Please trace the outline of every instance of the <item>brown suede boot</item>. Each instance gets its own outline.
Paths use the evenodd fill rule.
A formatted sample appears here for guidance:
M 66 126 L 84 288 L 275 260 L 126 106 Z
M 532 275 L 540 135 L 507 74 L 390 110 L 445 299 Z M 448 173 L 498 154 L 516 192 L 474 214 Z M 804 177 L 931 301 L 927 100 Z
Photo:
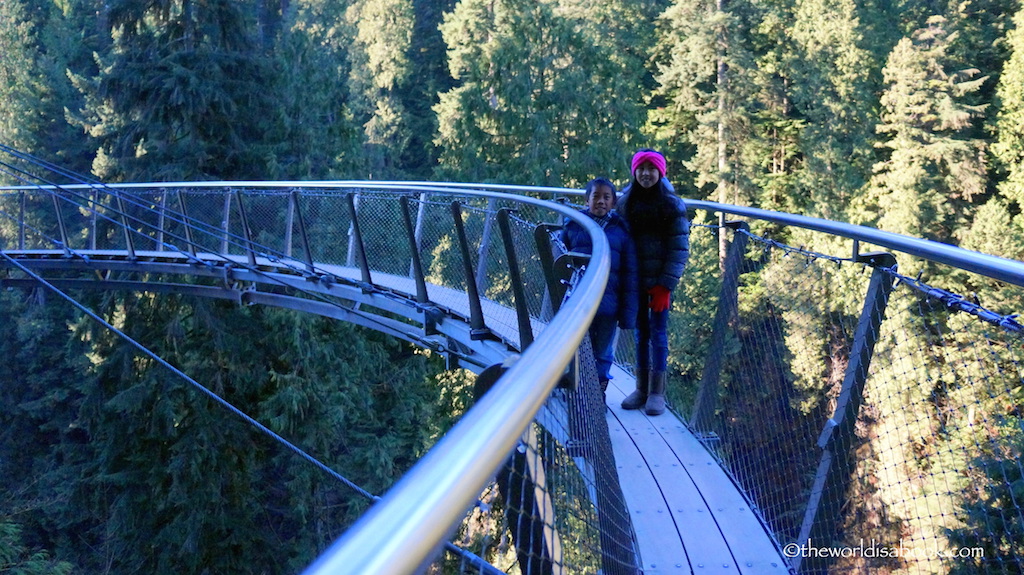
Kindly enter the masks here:
M 666 382 L 666 371 L 653 371 L 651 376 L 650 389 L 645 406 L 645 411 L 647 415 L 655 416 L 660 415 L 665 412 L 666 406 L 665 394 Z
M 648 386 L 650 375 L 648 371 L 641 371 L 636 374 L 636 389 L 622 401 L 621 405 L 622 409 L 629 410 L 639 409 L 645 406 L 648 398 Z

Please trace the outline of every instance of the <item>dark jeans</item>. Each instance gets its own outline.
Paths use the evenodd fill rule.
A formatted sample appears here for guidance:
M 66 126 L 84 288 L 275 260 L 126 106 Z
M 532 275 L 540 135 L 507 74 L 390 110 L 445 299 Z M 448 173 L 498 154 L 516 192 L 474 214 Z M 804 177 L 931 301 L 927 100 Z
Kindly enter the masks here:
M 589 329 L 589 333 L 596 362 L 599 379 L 604 380 L 610 380 L 610 370 L 614 360 L 617 324 L 616 317 L 612 315 L 599 315 L 594 318 Z
M 667 371 L 668 345 L 667 325 L 669 311 L 655 312 L 644 306 L 638 317 L 636 334 L 637 348 L 637 370 L 641 372 L 649 370 L 660 371 Z

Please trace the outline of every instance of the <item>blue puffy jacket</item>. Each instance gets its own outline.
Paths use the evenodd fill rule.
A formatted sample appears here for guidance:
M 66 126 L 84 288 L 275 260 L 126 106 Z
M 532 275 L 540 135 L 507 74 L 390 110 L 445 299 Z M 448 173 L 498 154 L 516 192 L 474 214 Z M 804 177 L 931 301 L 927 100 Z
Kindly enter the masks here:
M 647 291 L 655 285 L 662 285 L 671 292 L 675 289 L 688 261 L 690 223 L 684 201 L 675 194 L 674 187 L 663 177 L 658 186 L 648 190 L 631 183 L 624 188 L 616 209 L 626 219 L 636 247 L 640 278 L 640 290 Z
M 597 315 L 615 316 L 621 329 L 635 329 L 639 303 L 637 258 L 634 244 L 625 220 L 613 210 L 604 229 L 610 248 L 611 263 L 608 282 L 598 310 Z M 574 252 L 592 254 L 593 246 L 589 234 L 578 224 L 566 218 L 560 237 L 567 249 Z M 589 215 L 588 211 L 584 209 L 583 213 Z

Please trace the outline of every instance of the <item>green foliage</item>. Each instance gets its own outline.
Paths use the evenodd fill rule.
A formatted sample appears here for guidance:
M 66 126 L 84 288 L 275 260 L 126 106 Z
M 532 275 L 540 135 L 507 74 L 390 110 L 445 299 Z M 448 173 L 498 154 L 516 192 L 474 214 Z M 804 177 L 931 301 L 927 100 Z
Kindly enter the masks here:
M 351 4 L 346 12 L 346 23 L 353 28 L 353 39 L 349 52 L 352 65 L 350 83 L 357 120 L 364 128 L 367 148 L 367 175 L 371 178 L 387 178 L 396 172 L 396 160 L 403 155 L 411 139 L 411 133 L 404 104 L 399 95 L 413 76 L 409 56 L 415 19 L 414 9 L 412 0 L 387 0 L 379 1 L 361 0 Z
M 673 313 L 669 314 L 669 347 L 672 352 L 669 359 L 670 366 L 679 373 L 683 381 L 686 398 L 672 399 L 675 404 L 691 406 L 710 345 L 713 320 L 717 306 L 721 280 L 718 270 L 717 235 L 714 228 L 707 228 L 707 216 L 702 211 L 700 216 L 694 220 L 691 235 L 691 259 L 674 295 Z M 734 341 L 728 344 L 727 355 L 732 356 L 737 349 Z
M 659 50 L 657 101 L 665 103 L 665 108 L 657 110 L 651 115 L 652 129 L 666 139 L 671 147 L 680 152 L 692 146 L 693 156 L 685 159 L 684 165 L 693 175 L 692 185 L 699 191 L 712 184 L 718 187 L 716 200 L 748 204 L 754 194 L 749 180 L 761 167 L 748 154 L 755 130 L 752 117 L 758 107 L 756 58 L 750 37 L 756 33 L 749 27 L 759 16 L 757 7 L 745 2 L 729 3 L 727 8 L 720 8 L 708 0 L 679 0 L 663 14 L 659 23 L 659 34 L 664 40 Z
M 997 101 L 996 124 L 996 140 L 992 145 L 992 154 L 1007 174 L 1006 179 L 999 184 L 999 190 L 1003 196 L 1017 205 L 1017 212 L 1024 208 L 1024 9 L 1014 16 L 1014 27 L 1007 36 L 1007 42 L 1011 54 L 1003 69 L 996 91 Z
M 80 63 L 84 56 L 87 61 L 94 39 L 79 32 L 91 24 L 88 10 L 77 2 L 56 3 L 14 0 L 0 4 L 0 142 L 20 150 L 35 154 L 73 169 L 87 169 L 90 152 L 77 131 L 65 118 L 65 108 L 78 108 L 80 100 L 67 77 L 67 69 Z
M 447 44 L 449 69 L 457 85 L 443 94 L 434 109 L 439 121 L 440 177 L 541 185 L 579 185 L 598 174 L 622 174 L 623 145 L 638 141 L 640 97 L 620 87 L 632 85 L 638 71 L 616 52 L 617 44 L 596 25 L 586 20 L 594 14 L 563 12 L 558 2 L 496 1 L 464 0 L 446 17 L 441 29 Z M 588 98 L 577 97 L 582 90 Z
M 796 3 L 792 37 L 798 46 L 791 58 L 793 109 L 803 120 L 798 147 L 803 163 L 796 189 L 789 199 L 796 211 L 830 219 L 845 220 L 845 209 L 867 180 L 873 158 L 871 147 L 875 110 L 862 104 L 872 99 L 872 55 L 865 47 L 864 34 L 856 4 L 845 0 L 809 0 Z
M 38 108 L 40 101 L 39 86 L 33 75 L 35 61 L 33 35 L 33 24 L 27 17 L 24 5 L 19 1 L 5 1 L 0 6 L 0 79 L 0 140 L 16 148 L 30 150 L 34 148 L 33 135 L 38 126 L 33 110 Z
M 285 26 L 274 48 L 273 85 L 269 86 L 273 99 L 280 108 L 280 122 L 273 125 L 267 139 L 274 144 L 274 154 L 268 159 L 267 176 L 291 179 L 325 179 L 348 176 L 355 173 L 363 161 L 361 136 L 355 126 L 349 102 L 350 90 L 344 82 L 338 81 L 350 71 L 348 48 L 350 42 L 341 25 L 346 0 L 301 0 L 291 4 L 292 8 L 283 14 Z
M 28 508 L 26 528 L 59 558 L 70 557 L 83 572 L 293 572 L 310 563 L 370 503 L 263 435 L 112 334 L 89 321 L 69 318 L 63 305 L 30 304 L 15 293 L 6 293 L 2 312 L 21 328 L 9 342 L 11 357 L 23 358 L 1 370 L 4 404 L 18 407 L 4 413 L 2 512 Z M 435 380 L 438 362 L 402 343 L 335 321 L 283 311 L 144 294 L 137 296 L 102 296 L 91 303 L 113 323 L 200 382 L 371 493 L 382 493 L 407 470 L 464 411 L 469 391 L 466 379 L 451 374 Z
M 875 165 L 869 197 L 869 212 L 877 211 L 877 219 L 867 216 L 882 229 L 938 240 L 947 240 L 962 221 L 961 216 L 964 205 L 985 191 L 984 142 L 961 135 L 982 112 L 985 107 L 961 104 L 961 97 L 977 90 L 985 78 L 973 78 L 978 71 L 973 69 L 952 73 L 946 71 L 949 39 L 941 18 L 934 18 L 928 27 L 917 31 L 913 39 L 905 38 L 899 42 L 890 55 L 884 72 L 887 88 L 881 100 L 883 106 L 882 121 L 877 130 L 889 138 L 879 145 L 889 151 L 889 157 Z
M 141 179 L 209 179 L 258 178 L 264 174 L 267 134 L 279 114 L 264 87 L 271 83 L 270 71 L 258 54 L 245 51 L 245 46 L 218 46 L 205 41 L 193 46 L 172 42 L 156 33 L 143 36 L 125 34 L 117 37 L 111 55 L 99 57 L 100 75 L 92 79 L 76 76 L 76 85 L 86 96 L 86 111 L 78 120 L 101 145 L 93 169 L 98 176 L 107 181 L 137 181 Z
M 1024 215 L 1016 213 L 1011 204 L 1000 197 L 993 197 L 983 204 L 975 208 L 974 219 L 970 227 L 960 229 L 958 235 L 961 247 L 983 253 L 1020 261 L 1024 261 Z M 961 293 L 968 293 L 979 299 L 987 308 L 1006 314 L 1016 313 L 1024 296 L 1024 287 L 1011 285 L 964 272 L 958 272 L 954 278 Z
M 8 518 L 0 515 L 0 572 L 12 575 L 66 575 L 72 572 L 73 567 L 70 563 L 52 560 L 47 552 L 40 551 L 30 552 L 22 542 L 22 529 Z
M 960 527 L 945 530 L 950 542 L 960 548 L 982 552 L 978 556 L 960 560 L 953 564 L 950 574 L 1003 573 L 1020 565 L 1020 543 L 1024 538 L 1024 518 L 1021 514 L 1020 503 L 1024 498 L 1024 470 L 1021 466 L 1021 457 L 1024 452 L 1024 430 L 1019 419 L 1008 419 L 1002 429 L 1005 434 L 989 452 L 972 460 L 967 472 L 971 480 L 971 487 L 963 493 L 964 502 L 957 516 L 964 524 Z

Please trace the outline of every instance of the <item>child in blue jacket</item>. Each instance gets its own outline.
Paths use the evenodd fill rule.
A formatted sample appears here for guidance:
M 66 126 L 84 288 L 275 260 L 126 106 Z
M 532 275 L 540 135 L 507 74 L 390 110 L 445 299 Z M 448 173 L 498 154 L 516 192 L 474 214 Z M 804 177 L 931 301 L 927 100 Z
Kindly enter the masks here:
M 639 303 L 638 290 L 638 272 L 635 248 L 625 220 L 613 210 L 617 200 L 615 186 L 606 178 L 597 178 L 588 182 L 585 191 L 586 208 L 581 211 L 603 228 L 610 247 L 611 263 L 608 282 L 596 315 L 590 327 L 589 332 L 596 360 L 601 390 L 606 391 L 614 358 L 616 326 L 625 329 L 635 329 Z M 589 234 L 579 224 L 567 219 L 561 232 L 561 240 L 569 251 L 591 254 L 593 247 Z
M 666 159 L 659 152 L 646 148 L 638 151 L 633 157 L 631 163 L 632 182 L 623 191 L 619 210 L 630 227 L 637 251 L 640 279 L 641 307 L 637 323 L 637 343 L 636 390 L 624 399 L 621 405 L 623 409 L 644 409 L 648 415 L 659 415 L 664 412 L 668 349 L 667 325 L 672 293 L 678 283 L 688 261 L 690 224 L 685 203 L 675 193 L 674 189 L 666 178 Z

